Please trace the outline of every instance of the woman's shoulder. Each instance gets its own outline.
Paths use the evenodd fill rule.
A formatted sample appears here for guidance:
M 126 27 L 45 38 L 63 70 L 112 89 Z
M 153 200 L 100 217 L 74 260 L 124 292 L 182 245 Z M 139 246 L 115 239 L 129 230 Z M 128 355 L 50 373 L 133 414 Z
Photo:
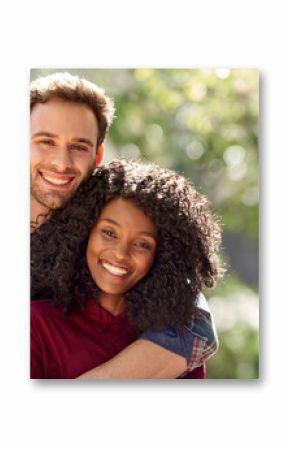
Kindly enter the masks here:
M 53 315 L 57 316 L 61 314 L 61 310 L 53 306 L 49 300 L 39 300 L 35 301 L 31 301 L 30 308 L 30 316 L 31 320 L 46 319 L 44 320 L 50 319 Z
M 30 307 L 31 311 L 39 311 L 47 309 L 50 309 L 52 306 L 49 300 L 43 299 L 39 300 L 31 300 Z

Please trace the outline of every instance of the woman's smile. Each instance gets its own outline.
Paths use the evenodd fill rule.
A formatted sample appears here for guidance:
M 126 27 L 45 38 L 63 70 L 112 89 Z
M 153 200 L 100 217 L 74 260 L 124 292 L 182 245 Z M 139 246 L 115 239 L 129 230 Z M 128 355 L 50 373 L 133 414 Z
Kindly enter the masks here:
M 126 268 L 114 265 L 114 264 L 101 260 L 100 262 L 102 266 L 105 270 L 106 271 L 111 274 L 118 277 L 123 277 L 128 275 L 129 274 L 129 270 Z

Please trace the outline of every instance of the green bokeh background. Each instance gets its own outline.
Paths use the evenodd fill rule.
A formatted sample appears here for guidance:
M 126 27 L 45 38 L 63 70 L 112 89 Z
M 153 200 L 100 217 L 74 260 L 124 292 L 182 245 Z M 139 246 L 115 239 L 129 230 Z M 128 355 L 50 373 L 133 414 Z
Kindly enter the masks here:
M 220 341 L 220 350 L 207 362 L 207 377 L 214 379 L 242 378 L 240 379 L 257 378 L 259 374 L 259 350 L 258 249 L 259 210 L 258 205 L 259 184 L 258 137 L 259 95 L 259 73 L 257 69 L 68 69 L 32 69 L 31 79 L 59 71 L 66 71 L 86 78 L 103 87 L 108 95 L 115 100 L 116 116 L 106 140 L 106 159 L 119 158 L 142 158 L 176 170 L 190 179 L 201 192 L 207 195 L 224 230 L 223 256 L 228 268 L 226 276 L 216 289 L 205 293 L 214 314 Z

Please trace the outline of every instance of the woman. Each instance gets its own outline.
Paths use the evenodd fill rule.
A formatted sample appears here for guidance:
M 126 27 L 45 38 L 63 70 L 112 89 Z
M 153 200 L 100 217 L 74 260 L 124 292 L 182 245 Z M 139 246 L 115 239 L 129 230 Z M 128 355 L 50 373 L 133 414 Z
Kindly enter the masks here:
M 170 326 L 177 329 L 190 324 L 194 316 L 198 317 L 197 301 L 203 289 L 214 285 L 216 280 L 222 273 L 221 265 L 216 255 L 220 241 L 220 229 L 209 210 L 206 198 L 197 193 L 184 178 L 169 170 L 159 168 L 152 164 L 143 164 L 139 162 L 115 162 L 97 169 L 94 176 L 84 185 L 65 209 L 56 212 L 47 225 L 55 233 L 49 254 L 44 258 L 41 251 L 42 241 L 49 233 L 39 233 L 38 249 L 34 247 L 32 265 L 33 280 L 32 293 L 45 298 L 53 298 L 50 302 L 45 300 L 32 304 L 32 377 L 72 378 L 93 367 L 103 363 L 133 341 L 141 332 Z

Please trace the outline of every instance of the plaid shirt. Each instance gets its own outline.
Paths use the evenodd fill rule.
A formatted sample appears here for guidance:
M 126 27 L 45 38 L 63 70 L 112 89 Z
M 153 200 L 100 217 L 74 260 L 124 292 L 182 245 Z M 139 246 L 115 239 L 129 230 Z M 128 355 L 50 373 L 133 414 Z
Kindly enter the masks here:
M 203 364 L 206 360 L 217 352 L 218 348 L 218 339 L 213 317 L 210 311 L 206 300 L 204 296 L 200 294 L 197 301 L 197 307 L 195 315 L 190 325 L 185 326 L 181 329 L 177 329 L 170 327 L 157 331 L 148 330 L 139 336 L 140 339 L 145 339 L 153 342 L 161 346 L 186 358 L 188 365 L 187 370 L 182 374 L 184 375 Z

